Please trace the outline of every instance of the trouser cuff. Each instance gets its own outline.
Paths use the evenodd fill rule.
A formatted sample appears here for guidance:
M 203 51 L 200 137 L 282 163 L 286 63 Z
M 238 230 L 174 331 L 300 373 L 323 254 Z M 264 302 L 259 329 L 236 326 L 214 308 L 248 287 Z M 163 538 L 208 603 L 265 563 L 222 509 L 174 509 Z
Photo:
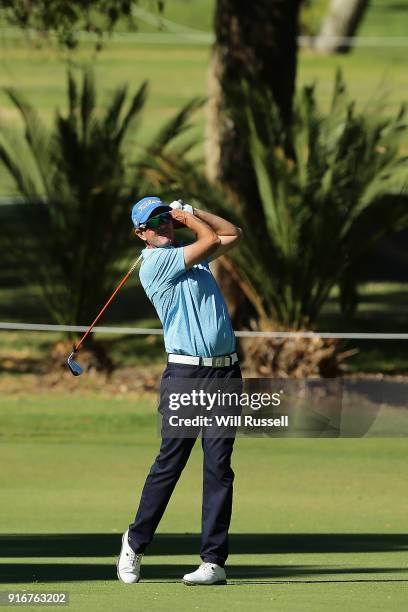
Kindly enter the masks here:
M 219 558 L 219 557 L 209 555 L 211 556 L 208 556 L 206 555 L 201 557 L 202 561 L 208 563 L 212 563 L 216 564 L 221 567 L 224 567 L 225 563 L 225 561 L 224 560 Z

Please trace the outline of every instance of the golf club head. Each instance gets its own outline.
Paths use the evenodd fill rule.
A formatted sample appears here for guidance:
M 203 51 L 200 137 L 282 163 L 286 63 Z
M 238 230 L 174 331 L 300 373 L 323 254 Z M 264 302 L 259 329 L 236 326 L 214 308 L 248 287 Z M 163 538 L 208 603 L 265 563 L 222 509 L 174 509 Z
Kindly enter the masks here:
M 74 356 L 75 354 L 73 351 L 69 356 L 67 361 L 69 369 L 74 376 L 78 376 L 82 374 L 83 370 L 79 364 L 74 360 Z

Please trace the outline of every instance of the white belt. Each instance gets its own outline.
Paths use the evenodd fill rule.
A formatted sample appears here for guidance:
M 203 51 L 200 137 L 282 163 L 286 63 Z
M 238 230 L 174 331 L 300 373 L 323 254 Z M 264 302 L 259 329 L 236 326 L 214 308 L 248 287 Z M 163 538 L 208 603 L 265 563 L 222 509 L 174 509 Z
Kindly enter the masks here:
M 193 365 L 200 365 L 214 367 L 226 367 L 232 365 L 238 361 L 238 357 L 236 353 L 232 353 L 234 354 L 229 355 L 213 357 L 205 357 L 191 356 L 179 354 L 168 354 L 168 363 L 175 363 Z

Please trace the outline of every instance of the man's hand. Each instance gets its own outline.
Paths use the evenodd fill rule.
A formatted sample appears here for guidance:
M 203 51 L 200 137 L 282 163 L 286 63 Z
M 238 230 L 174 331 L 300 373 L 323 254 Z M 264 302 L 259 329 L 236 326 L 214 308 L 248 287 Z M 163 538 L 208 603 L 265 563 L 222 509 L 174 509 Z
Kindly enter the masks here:
M 182 210 L 183 208 L 183 204 L 181 200 L 176 200 L 172 202 L 168 205 L 173 209 L 178 209 Z
M 183 210 L 192 214 L 194 214 L 194 210 L 192 206 L 183 202 L 181 199 L 172 202 L 169 206 L 173 209 L 178 209 Z
M 190 214 L 184 211 L 180 208 L 173 208 L 169 213 L 173 220 L 173 225 L 175 229 L 178 229 L 183 227 L 187 227 L 186 222 L 186 214 Z

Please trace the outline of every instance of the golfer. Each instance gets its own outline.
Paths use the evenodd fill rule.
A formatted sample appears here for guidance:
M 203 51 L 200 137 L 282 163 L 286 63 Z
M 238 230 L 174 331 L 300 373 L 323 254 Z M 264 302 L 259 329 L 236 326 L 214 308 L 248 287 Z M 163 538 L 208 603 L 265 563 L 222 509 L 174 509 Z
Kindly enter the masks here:
M 235 338 L 225 301 L 209 268 L 209 262 L 226 252 L 238 243 L 241 237 L 241 230 L 229 222 L 211 213 L 195 209 L 178 201 L 166 206 L 158 197 L 146 197 L 133 205 L 132 218 L 136 235 L 146 243 L 140 273 L 140 280 L 162 323 L 168 361 L 162 380 L 178 378 L 207 379 L 241 379 L 241 373 L 235 349 Z M 231 517 L 234 474 L 230 466 L 234 437 L 214 438 L 202 436 L 202 447 L 204 452 L 201 550 L 202 563 L 195 572 L 183 576 L 184 584 L 199 585 L 226 583 L 225 563 L 228 555 L 228 533 Z M 135 519 L 123 535 L 121 552 L 117 564 L 118 578 L 126 583 L 139 582 L 142 555 L 151 541 L 195 442 L 195 437 L 162 437 L 160 451 L 147 477 Z M 196 240 L 187 246 L 178 246 L 175 242 L 175 228 L 184 226 L 195 232 Z M 167 401 L 162 392 L 161 403 Z

